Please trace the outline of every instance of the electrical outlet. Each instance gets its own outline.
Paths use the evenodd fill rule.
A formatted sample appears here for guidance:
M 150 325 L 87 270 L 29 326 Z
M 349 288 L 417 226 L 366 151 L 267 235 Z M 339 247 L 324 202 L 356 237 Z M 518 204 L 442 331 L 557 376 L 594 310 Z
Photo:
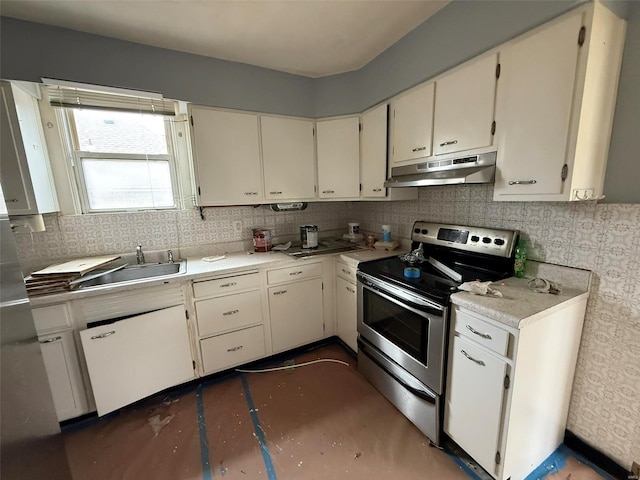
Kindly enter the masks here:
M 233 222 L 234 232 L 239 234 L 242 233 L 242 222 L 240 221 L 235 221 Z
M 632 463 L 631 471 L 632 475 L 630 478 L 636 480 L 640 479 L 640 465 L 637 461 Z

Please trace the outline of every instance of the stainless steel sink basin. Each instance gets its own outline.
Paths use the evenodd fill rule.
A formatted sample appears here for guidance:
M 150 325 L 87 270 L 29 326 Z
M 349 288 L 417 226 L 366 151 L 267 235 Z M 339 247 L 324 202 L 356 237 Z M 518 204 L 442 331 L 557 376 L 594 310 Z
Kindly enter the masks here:
M 135 265 L 126 266 L 123 268 L 83 282 L 78 287 L 84 288 L 145 279 L 154 277 L 178 274 L 182 274 L 186 272 L 186 260 L 174 263 L 162 263 Z

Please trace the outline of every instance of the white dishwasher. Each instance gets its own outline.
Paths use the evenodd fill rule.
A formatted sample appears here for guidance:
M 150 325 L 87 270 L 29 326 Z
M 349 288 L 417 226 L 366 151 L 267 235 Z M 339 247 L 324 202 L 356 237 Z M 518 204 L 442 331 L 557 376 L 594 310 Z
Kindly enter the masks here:
M 101 416 L 162 390 L 195 378 L 188 330 L 183 306 L 179 305 L 118 320 L 97 326 L 86 325 L 90 327 L 80 332 L 81 339 L 96 404 L 98 415 Z

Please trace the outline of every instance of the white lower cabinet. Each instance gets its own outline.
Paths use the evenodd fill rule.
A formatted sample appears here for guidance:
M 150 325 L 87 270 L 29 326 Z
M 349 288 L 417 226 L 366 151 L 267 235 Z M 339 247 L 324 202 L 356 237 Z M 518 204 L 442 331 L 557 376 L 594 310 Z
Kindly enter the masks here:
M 273 352 L 277 353 L 321 339 L 324 335 L 324 320 L 323 283 L 322 278 L 314 278 L 273 286 L 268 288 L 269 311 Z M 295 278 L 304 278 L 308 275 L 322 274 L 322 264 L 316 264 L 304 265 L 269 271 L 267 273 L 268 278 L 276 279 Z
M 84 352 L 99 417 L 164 389 L 194 379 L 194 373 L 188 328 L 183 304 L 172 307 L 131 317 L 108 324 L 86 329 L 80 332 Z
M 87 399 L 85 393 L 72 330 L 66 330 L 38 337 L 43 358 L 58 420 L 62 421 L 88 413 Z
M 337 335 L 343 341 L 352 349 L 357 352 L 357 291 L 356 268 L 339 261 L 336 264 L 336 293 L 335 298 Z
M 444 431 L 495 479 L 523 480 L 551 454 L 563 441 L 587 298 L 586 294 L 564 305 L 555 306 L 550 313 L 543 311 L 521 320 L 517 329 L 463 307 L 453 306 L 445 400 Z

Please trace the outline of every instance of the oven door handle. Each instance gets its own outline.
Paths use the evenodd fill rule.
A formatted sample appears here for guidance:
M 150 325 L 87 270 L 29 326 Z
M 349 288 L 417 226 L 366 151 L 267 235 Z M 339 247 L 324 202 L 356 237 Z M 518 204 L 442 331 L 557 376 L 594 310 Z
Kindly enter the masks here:
M 425 391 L 412 386 L 408 384 L 398 376 L 392 372 L 370 352 L 370 348 L 361 341 L 358 341 L 358 352 L 363 354 L 376 364 L 408 391 L 414 395 L 431 404 L 435 404 L 436 400 L 434 396 Z

